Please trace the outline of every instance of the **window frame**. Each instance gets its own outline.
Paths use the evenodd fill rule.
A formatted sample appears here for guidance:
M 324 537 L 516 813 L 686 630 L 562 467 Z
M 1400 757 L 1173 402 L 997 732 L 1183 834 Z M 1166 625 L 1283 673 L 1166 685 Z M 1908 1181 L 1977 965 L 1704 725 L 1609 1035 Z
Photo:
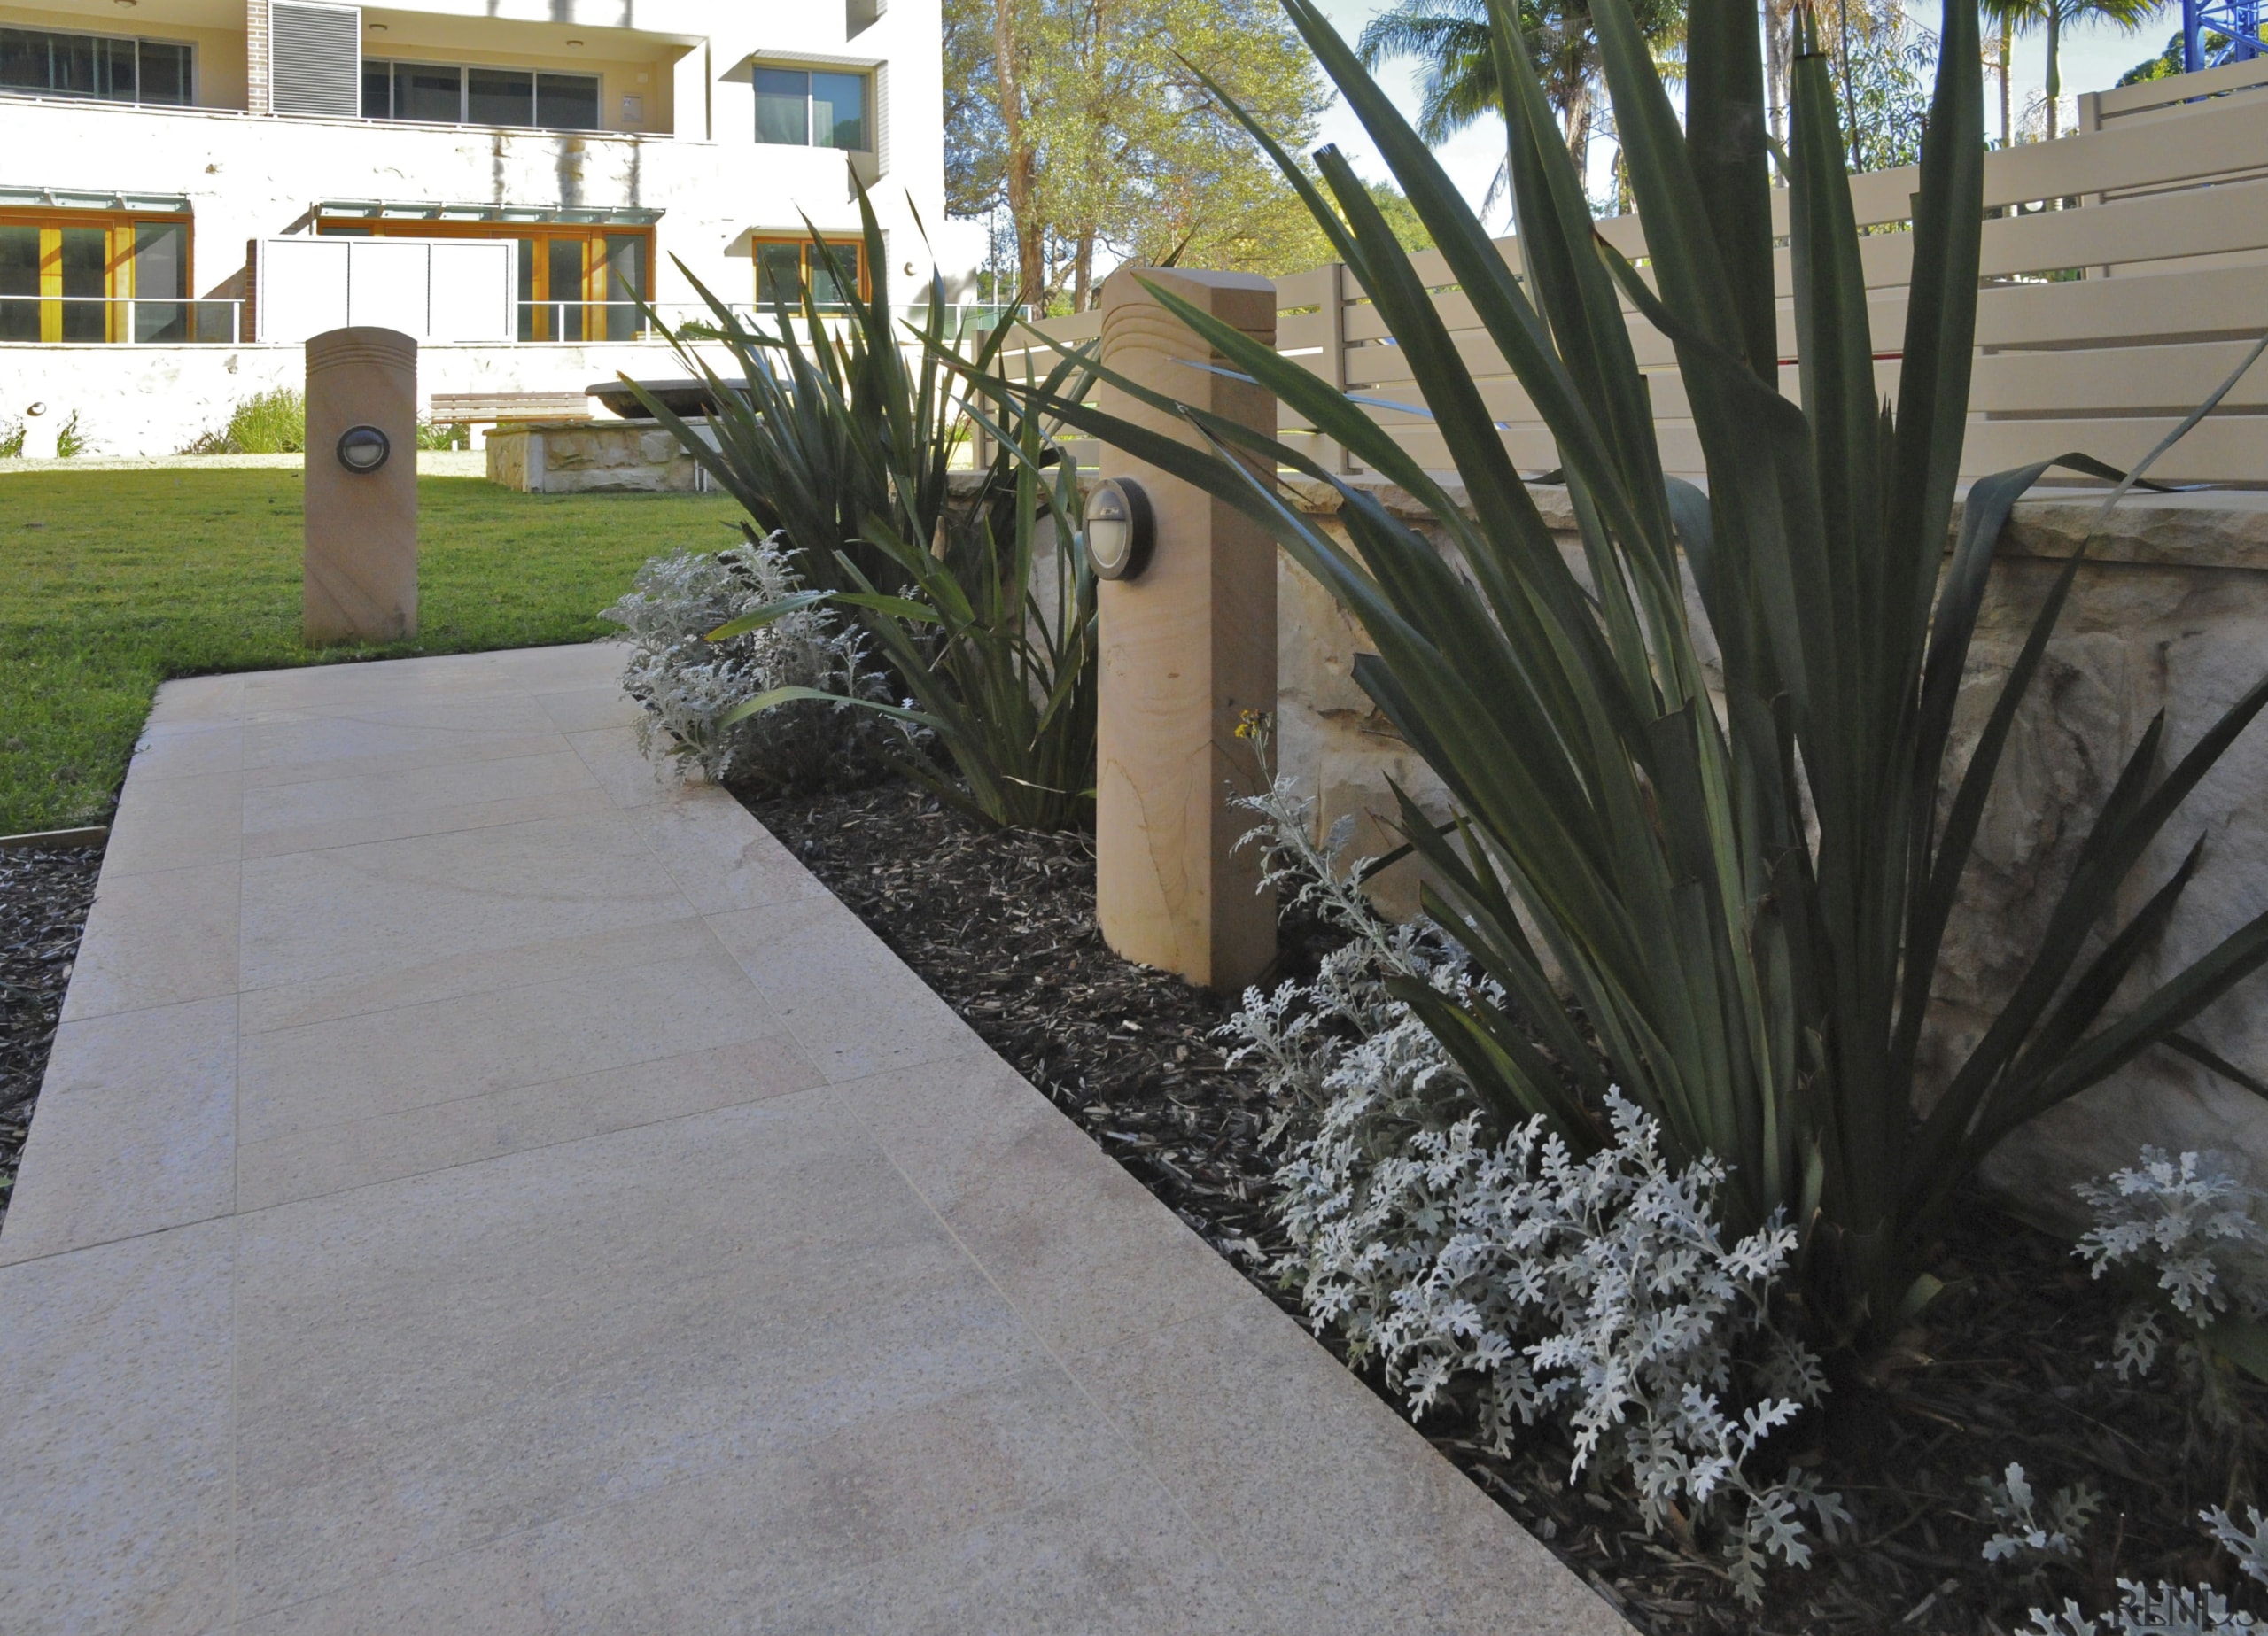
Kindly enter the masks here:
M 413 123 L 481 129 L 524 129 L 552 132 L 604 133 L 605 78 L 603 72 L 584 72 L 519 64 L 428 60 L 412 58 L 365 56 L 362 61 L 361 120 L 372 124 Z M 451 120 L 420 120 L 392 112 L 397 96 L 396 70 L 454 71 L 457 81 L 457 119 Z M 470 79 L 478 71 L 528 75 L 530 87 L 529 120 L 514 125 L 471 120 Z M 542 81 L 546 77 L 586 81 L 592 88 L 592 112 L 594 123 L 587 126 L 544 125 L 535 122 L 543 103 Z M 369 74 L 374 67 L 385 70 L 389 112 L 377 115 L 369 112 Z
M 36 296 L 0 296 L 11 304 L 37 301 L 40 333 L 36 344 L 115 343 L 132 340 L 136 311 L 136 252 L 139 228 L 144 225 L 178 226 L 182 230 L 182 294 L 151 298 L 153 301 L 180 305 L 185 315 L 196 304 L 194 215 L 183 212 L 86 209 L 0 207 L 0 227 L 31 227 L 39 230 L 38 272 L 40 288 Z M 105 232 L 103 321 L 100 336 L 66 337 L 62 234 L 66 229 L 99 229 Z
M 196 42 L 136 34 L 114 34 L 75 28 L 57 28 L 0 22 L 0 30 L 56 38 L 81 39 L 129 44 L 135 49 L 135 95 L 128 99 L 101 93 L 0 85 L 0 97 L 43 97 L 134 107 L 166 108 L 198 106 L 199 52 Z M 183 98 L 178 101 L 147 101 L 142 94 L 145 78 L 141 66 L 141 48 L 145 45 L 161 46 L 186 53 L 187 73 Z
M 879 112 L 876 103 L 879 72 L 873 65 L 757 60 L 750 63 L 750 84 L 755 107 L 752 127 L 757 145 L 815 148 L 835 152 L 872 156 L 877 153 Z M 831 141 L 815 141 L 818 128 L 815 113 L 814 79 L 820 75 L 855 80 L 861 85 L 860 147 L 844 148 Z M 803 78 L 803 142 L 797 143 L 770 139 L 762 135 L 762 112 L 765 96 L 781 96 L 780 92 L 765 92 L 757 86 L 757 76 L 766 74 L 796 74 Z
M 755 303 L 759 313 L 768 314 L 771 309 L 765 299 L 764 286 L 763 253 L 766 249 L 794 247 L 799 250 L 799 279 L 807 286 L 811 278 L 814 249 L 809 233 L 798 235 L 755 233 L 750 238 Z M 864 300 L 871 298 L 871 273 L 862 239 L 824 237 L 828 248 L 852 252 L 856 256 L 858 299 Z M 822 311 L 843 303 L 820 303 Z
M 593 305 L 613 300 L 605 240 L 631 236 L 642 241 L 643 275 L 649 287 L 656 276 L 655 229 L 649 224 L 489 221 L 440 221 L 408 217 L 365 217 L 327 215 L 317 218 L 317 236 L 347 236 L 449 237 L 523 243 L 534 240 L 537 249 L 515 269 L 529 293 L 515 292 L 516 330 L 519 342 L 565 340 L 574 344 L 649 338 L 642 330 L 620 337 L 612 334 L 613 308 L 598 306 L 595 320 L 606 334 L 593 336 Z M 572 297 L 554 297 L 549 291 L 552 241 L 581 240 L 581 291 Z M 549 334 L 555 312 L 582 333 L 557 337 Z M 650 287 L 641 296 L 649 306 L 656 299 Z

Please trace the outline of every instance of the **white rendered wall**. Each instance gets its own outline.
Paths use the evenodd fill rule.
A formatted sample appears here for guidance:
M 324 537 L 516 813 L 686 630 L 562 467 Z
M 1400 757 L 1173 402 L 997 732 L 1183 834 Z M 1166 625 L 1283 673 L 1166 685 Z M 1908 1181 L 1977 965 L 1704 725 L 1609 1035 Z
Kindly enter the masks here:
M 262 390 L 305 386 L 303 346 L 129 346 L 90 345 L 0 346 L 0 425 L 19 420 L 33 402 L 47 405 L 38 430 L 58 428 L 76 414 L 89 455 L 155 456 L 176 453 L 206 431 L 221 430 L 237 402 Z M 570 391 L 613 379 L 618 371 L 641 378 L 679 378 L 687 371 L 664 345 L 524 345 L 507 347 L 435 344 L 419 348 L 417 387 L 421 415 L 435 392 Z M 721 376 L 736 372 L 720 352 L 709 360 Z M 594 416 L 607 413 L 592 400 Z

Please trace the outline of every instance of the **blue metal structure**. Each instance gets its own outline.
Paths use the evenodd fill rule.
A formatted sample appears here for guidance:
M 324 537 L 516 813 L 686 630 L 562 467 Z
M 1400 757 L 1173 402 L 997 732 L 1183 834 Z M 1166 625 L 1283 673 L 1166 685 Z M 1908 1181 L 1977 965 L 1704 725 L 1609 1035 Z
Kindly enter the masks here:
M 2268 56 L 2268 43 L 2262 39 L 2262 0 L 2183 0 L 2184 70 L 2189 72 Z

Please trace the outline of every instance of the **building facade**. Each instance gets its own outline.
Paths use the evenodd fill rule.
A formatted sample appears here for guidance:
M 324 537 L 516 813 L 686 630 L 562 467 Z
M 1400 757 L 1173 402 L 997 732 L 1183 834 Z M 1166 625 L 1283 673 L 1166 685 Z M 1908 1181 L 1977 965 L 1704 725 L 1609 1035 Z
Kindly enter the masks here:
M 850 175 L 865 182 L 883 221 L 892 279 L 926 278 L 934 257 L 920 231 L 943 221 L 942 102 L 937 0 L 842 0 L 730 7 L 715 0 L 433 0 L 383 7 L 276 0 L 51 0 L 0 5 L 0 425 L 33 424 L 32 444 L 74 415 L 89 453 L 169 453 L 252 390 L 296 379 L 299 336 L 280 335 L 260 291 L 262 242 L 303 236 L 507 242 L 515 283 L 509 339 L 428 344 L 420 392 L 562 390 L 660 361 L 636 301 L 682 314 L 702 284 L 734 306 L 752 306 L 813 276 L 823 298 L 843 279 L 866 283 Z M 838 246 L 832 264 L 812 254 L 807 221 Z

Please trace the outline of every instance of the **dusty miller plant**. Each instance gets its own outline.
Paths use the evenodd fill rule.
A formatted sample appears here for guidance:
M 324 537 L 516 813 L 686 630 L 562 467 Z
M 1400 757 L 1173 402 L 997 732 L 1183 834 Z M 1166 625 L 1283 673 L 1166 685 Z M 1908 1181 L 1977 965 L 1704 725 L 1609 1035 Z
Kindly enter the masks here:
M 2061 1613 L 2033 1608 L 2025 1636 L 2233 1636 L 2264 1628 L 2252 1614 L 2231 1610 L 2226 1599 L 2204 1583 L 2190 1587 L 2163 1581 L 2149 1585 L 2121 1578 L 2121 1605 L 2098 1617 L 2087 1617 L 2076 1602 L 2067 1601 Z M 2258 1584 L 2268 1585 L 2268 1524 L 2257 1508 L 2248 1506 L 2249 1526 L 2239 1526 L 2224 1508 L 2215 1506 L 2198 1514 L 2218 1541 L 2235 1557 L 2239 1570 Z
M 2220 1151 L 2188 1152 L 2172 1158 L 2162 1148 L 2143 1148 L 2140 1163 L 2074 1189 L 2093 1211 L 2093 1221 L 2074 1248 L 2099 1277 L 2113 1272 L 2148 1291 L 2122 1313 L 2111 1345 L 2111 1366 L 2121 1380 L 2155 1369 L 2170 1320 L 2183 1339 L 2175 1350 L 2175 1369 L 2195 1390 L 2207 1419 L 2225 1427 L 2236 1426 L 2236 1410 L 2222 1382 L 2228 1337 L 2215 1337 L 2229 1313 L 2255 1323 L 2268 1311 L 2268 1293 L 2256 1268 L 2235 1259 L 2268 1243 L 2268 1233 L 2251 1213 L 2259 1197 Z
M 1502 1454 L 1538 1419 L 1558 1420 L 1574 1443 L 1571 1475 L 1627 1473 L 1647 1527 L 1719 1546 L 1742 1596 L 1758 1599 L 1767 1559 L 1808 1562 L 1804 1513 L 1831 1534 L 1848 1515 L 1807 1471 L 1767 1479 L 1754 1470 L 1759 1446 L 1826 1392 L 1817 1359 L 1772 1323 L 1772 1293 L 1795 1251 L 1796 1233 L 1780 1218 L 1729 1244 L 1714 1213 L 1725 1167 L 1707 1156 L 1674 1169 L 1662 1156 L 1658 1122 L 1612 1089 L 1604 1100 L 1612 1139 L 1580 1158 L 1538 1117 L 1491 1141 L 1468 1082 L 1426 1026 L 1387 985 L 1414 980 L 1452 996 L 1469 982 L 1463 951 L 1437 927 L 1389 925 L 1363 896 L 1359 870 L 1340 867 L 1349 833 L 1343 823 L 1317 846 L 1306 807 L 1283 780 L 1245 805 L 1260 815 L 1268 880 L 1350 934 L 1310 982 L 1250 991 L 1228 1031 L 1240 1040 L 1232 1059 L 1259 1063 L 1278 1112 L 1269 1136 L 1283 1146 L 1275 1208 L 1293 1244 L 1277 1271 L 1299 1284 L 1314 1327 L 1340 1329 L 1357 1360 L 1374 1357 L 1417 1418 L 1454 1398 L 1469 1404 L 1489 1446 Z
M 790 686 L 869 698 L 882 696 L 882 678 L 866 661 L 863 635 L 825 606 L 802 607 L 743 634 L 712 642 L 708 634 L 753 608 L 778 604 L 801 589 L 779 537 L 749 541 L 714 554 L 686 550 L 649 560 L 637 573 L 633 590 L 600 616 L 624 627 L 630 648 L 624 672 L 624 689 L 645 709 L 639 724 L 640 748 L 650 756 L 661 749 L 712 779 L 785 788 L 813 787 L 857 775 L 883 718 L 843 704 L 804 701 L 757 717 L 727 722 L 734 709 L 770 690 Z
M 2087 1525 L 2105 1497 L 2085 1481 L 2057 1490 L 2042 1504 L 2020 1463 L 2011 1462 L 2001 1477 L 1977 1479 L 1996 1528 L 1982 1549 L 1984 1561 L 2039 1562 L 2049 1557 L 2077 1557 Z

